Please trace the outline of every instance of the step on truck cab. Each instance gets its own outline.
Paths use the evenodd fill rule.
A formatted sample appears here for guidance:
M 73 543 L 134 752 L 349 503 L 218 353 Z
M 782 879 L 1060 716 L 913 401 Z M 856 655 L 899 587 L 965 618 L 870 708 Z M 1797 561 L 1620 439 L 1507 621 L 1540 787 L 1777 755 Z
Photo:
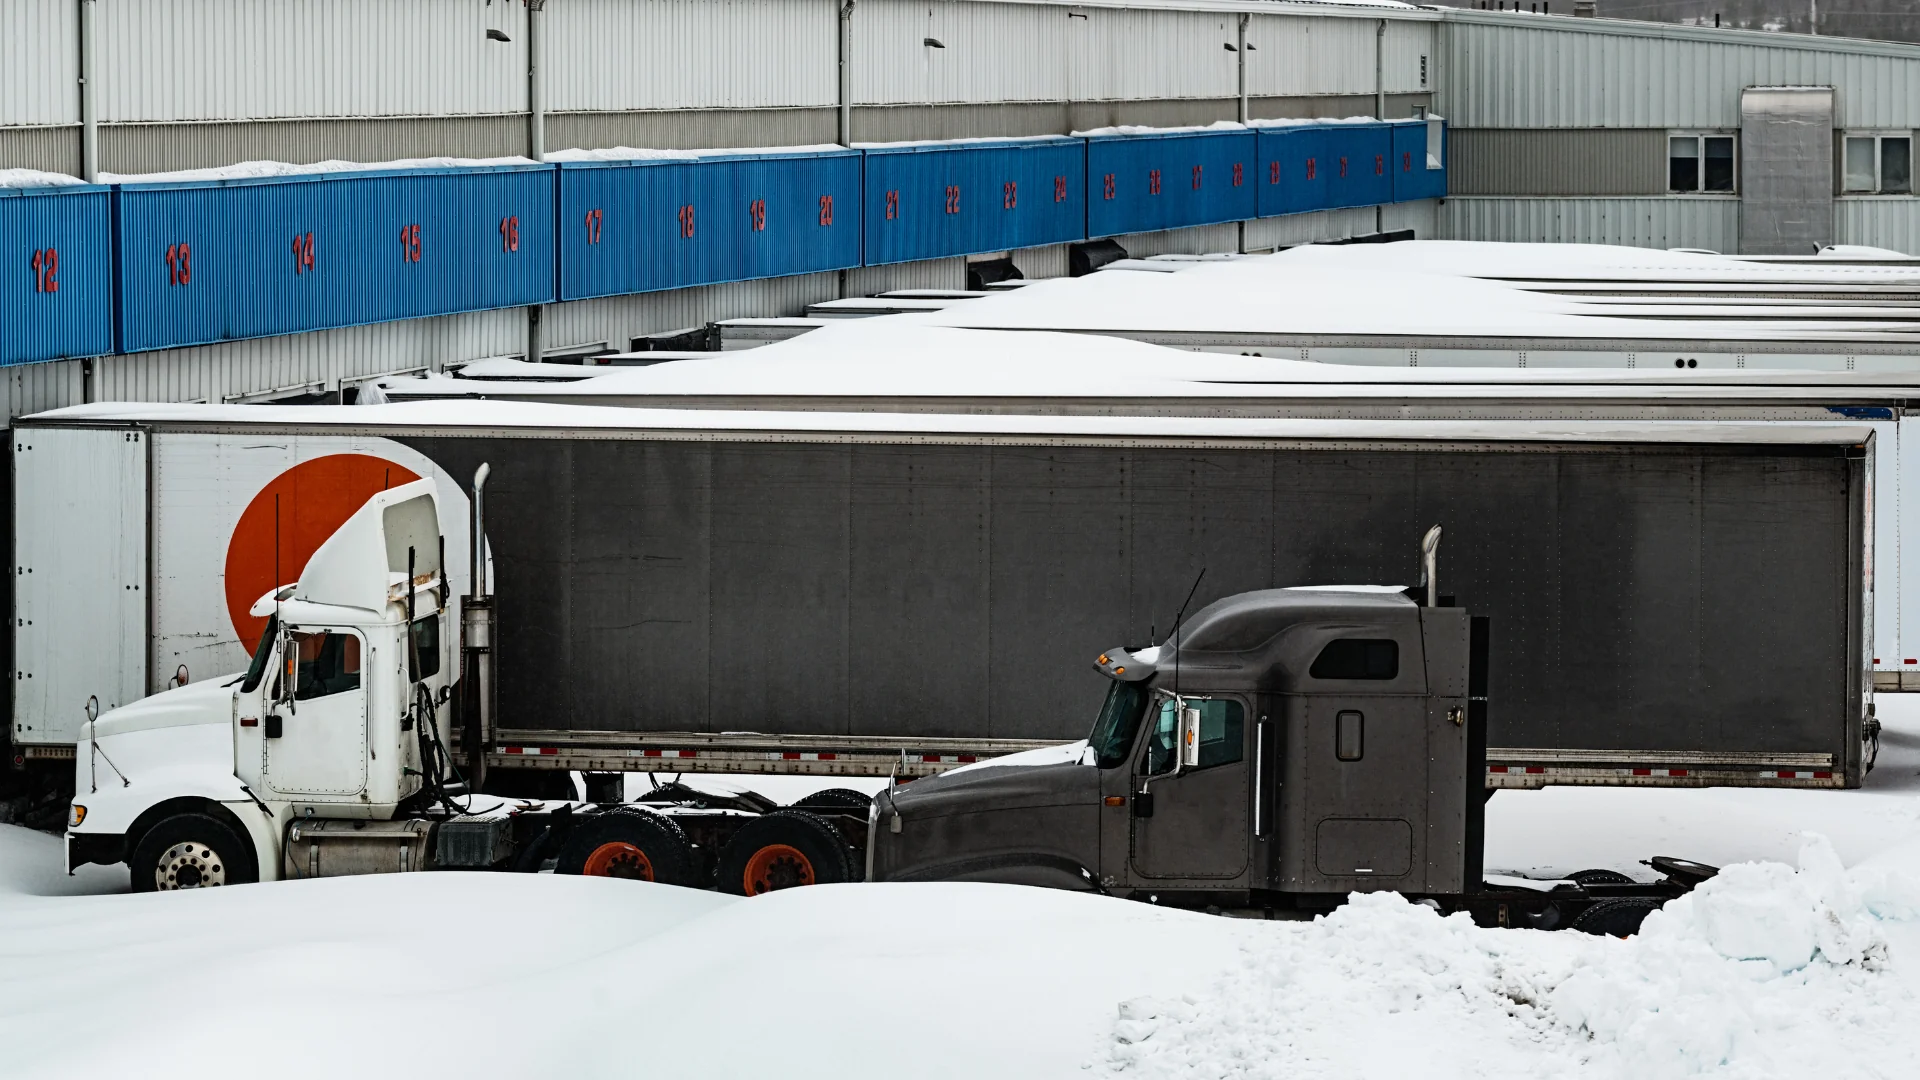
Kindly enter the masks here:
M 465 637 L 448 581 L 432 480 L 420 480 L 375 494 L 314 552 L 294 584 L 273 588 L 251 608 L 266 626 L 247 671 L 178 687 L 89 718 L 76 751 L 76 784 L 67 833 L 68 864 L 127 862 L 135 891 L 221 886 L 265 880 L 441 869 L 539 870 L 719 887 L 739 894 L 856 878 L 866 816 L 866 796 L 844 790 L 823 792 L 788 808 L 751 794 L 717 796 L 668 784 L 633 804 L 612 791 L 605 802 L 530 800 L 468 794 L 446 743 L 456 722 L 463 667 L 487 643 L 488 596 L 467 596 Z M 484 535 L 484 464 L 475 477 L 475 537 Z M 490 669 L 475 664 L 476 702 L 483 709 Z
M 1713 871 L 1681 860 L 1657 860 L 1664 881 L 1645 886 L 1608 871 L 1587 871 L 1566 882 L 1482 881 L 1489 624 L 1436 593 L 1433 573 L 1439 531 L 1426 537 L 1424 586 L 1313 586 L 1247 592 L 1220 599 L 1197 612 L 1163 643 L 1107 650 L 1095 665 L 1111 681 L 1087 741 L 983 762 L 894 788 L 875 799 L 871 810 L 867 875 L 874 881 L 979 880 L 1087 890 L 1182 907 L 1266 911 L 1332 908 L 1351 892 L 1393 890 L 1469 911 L 1488 923 L 1558 927 L 1610 900 L 1582 929 L 1631 931 L 1646 912 Z

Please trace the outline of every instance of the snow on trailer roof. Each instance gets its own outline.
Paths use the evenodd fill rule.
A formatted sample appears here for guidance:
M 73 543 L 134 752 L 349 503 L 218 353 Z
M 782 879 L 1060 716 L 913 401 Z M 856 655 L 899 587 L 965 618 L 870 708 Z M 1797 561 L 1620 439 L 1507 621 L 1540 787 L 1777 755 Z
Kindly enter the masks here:
M 1694 401 L 1742 399 L 1885 403 L 1920 397 L 1920 372 L 1828 372 L 1760 369 L 1488 368 L 1410 368 L 1316 363 L 1282 358 L 1200 353 L 1121 338 L 1039 331 L 994 331 L 920 325 L 898 318 L 835 321 L 811 333 L 769 345 L 645 368 L 598 369 L 606 373 L 570 384 L 484 381 L 438 377 L 379 380 L 393 398 L 522 397 L 590 403 L 615 398 L 723 397 L 728 399 L 829 397 L 881 399 L 913 397 L 1151 399 L 1155 398 L 1366 397 L 1586 399 L 1628 397 Z
M 1865 445 L 1874 435 L 1868 424 L 1827 422 L 1782 423 L 1586 420 L 1404 420 L 1001 414 L 861 413 L 616 408 L 542 403 L 462 400 L 333 407 L 132 403 L 101 403 L 73 406 L 22 418 L 16 426 L 140 424 L 159 428 L 305 430 L 375 434 L 485 431 L 506 437 L 597 433 L 706 441 L 781 439 L 839 442 L 946 442 L 1003 441 L 1029 443 L 1117 441 L 1150 444 L 1162 440 L 1208 440 L 1289 443 L 1361 443 L 1395 447 L 1418 443 L 1559 443 L 1829 446 Z

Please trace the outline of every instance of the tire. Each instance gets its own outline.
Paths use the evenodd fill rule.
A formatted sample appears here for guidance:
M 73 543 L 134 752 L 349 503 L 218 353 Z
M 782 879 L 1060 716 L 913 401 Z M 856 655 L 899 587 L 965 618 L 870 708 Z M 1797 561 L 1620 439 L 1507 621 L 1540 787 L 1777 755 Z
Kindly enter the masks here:
M 860 879 L 850 850 L 837 830 L 827 820 L 803 810 L 784 810 L 747 821 L 720 853 L 716 874 L 719 889 L 743 897 L 804 885 L 852 882 Z
M 162 819 L 141 837 L 128 861 L 133 892 L 148 892 L 254 883 L 258 881 L 257 856 L 249 839 L 243 837 L 234 827 L 214 816 L 200 813 L 185 813 Z
M 574 826 L 559 852 L 555 873 L 585 876 L 621 877 L 679 886 L 692 886 L 695 882 L 695 861 L 691 845 L 679 827 L 661 816 L 641 808 L 629 806 L 587 818 Z
M 1588 869 L 1569 875 L 1568 879 L 1584 887 L 1598 885 L 1634 885 L 1633 879 L 1623 873 L 1606 869 Z
M 871 805 L 872 797 L 855 790 L 840 788 L 829 788 L 808 795 L 790 804 L 793 808 L 827 810 L 857 810 L 863 812 Z
M 1585 933 L 1623 938 L 1630 937 L 1638 932 L 1647 915 L 1661 906 L 1659 901 L 1645 897 L 1616 897 L 1599 901 L 1585 908 L 1571 923 L 1571 928 Z

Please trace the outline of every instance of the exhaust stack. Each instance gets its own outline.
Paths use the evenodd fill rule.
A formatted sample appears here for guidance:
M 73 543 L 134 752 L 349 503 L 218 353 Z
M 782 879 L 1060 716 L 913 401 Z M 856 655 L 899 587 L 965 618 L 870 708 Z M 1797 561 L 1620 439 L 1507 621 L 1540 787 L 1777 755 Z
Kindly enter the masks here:
M 472 489 L 471 560 L 471 593 L 463 602 L 463 649 L 475 704 L 468 733 L 468 774 L 472 791 L 479 791 L 485 777 L 486 751 L 491 744 L 494 729 L 493 608 L 487 580 L 487 550 L 485 532 L 485 490 L 490 471 L 490 463 L 482 463 L 475 472 Z
M 1423 583 L 1426 588 L 1426 606 L 1431 607 L 1438 607 L 1437 572 L 1437 550 L 1442 533 L 1442 527 L 1436 524 L 1427 531 L 1421 543 L 1423 574 Z

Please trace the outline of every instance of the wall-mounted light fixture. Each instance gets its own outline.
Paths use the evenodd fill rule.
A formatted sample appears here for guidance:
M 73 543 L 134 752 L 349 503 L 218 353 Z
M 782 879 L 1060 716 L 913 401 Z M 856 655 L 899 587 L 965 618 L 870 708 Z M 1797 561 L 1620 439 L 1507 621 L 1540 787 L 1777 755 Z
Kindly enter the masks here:
M 928 37 L 923 39 L 923 46 L 940 49 L 947 48 L 942 42 L 935 38 Z

